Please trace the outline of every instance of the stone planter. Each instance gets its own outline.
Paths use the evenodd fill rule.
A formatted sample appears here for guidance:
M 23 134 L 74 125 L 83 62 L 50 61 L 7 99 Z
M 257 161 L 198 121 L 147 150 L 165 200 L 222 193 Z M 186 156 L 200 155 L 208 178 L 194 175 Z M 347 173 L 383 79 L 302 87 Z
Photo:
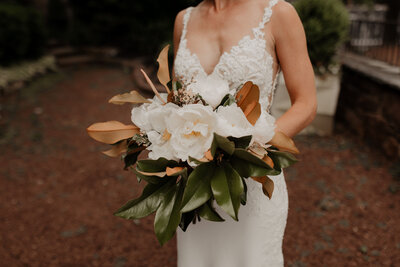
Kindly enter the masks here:
M 313 122 L 305 129 L 300 134 L 308 134 L 329 135 L 333 133 L 334 118 L 336 110 L 340 89 L 340 73 L 335 74 L 315 75 L 317 94 L 317 99 L 318 103 L 317 114 Z M 279 117 L 290 108 L 291 104 L 289 96 L 284 80 L 283 74 L 279 73 L 278 82 L 273 105 L 271 110 L 273 115 L 277 118 Z

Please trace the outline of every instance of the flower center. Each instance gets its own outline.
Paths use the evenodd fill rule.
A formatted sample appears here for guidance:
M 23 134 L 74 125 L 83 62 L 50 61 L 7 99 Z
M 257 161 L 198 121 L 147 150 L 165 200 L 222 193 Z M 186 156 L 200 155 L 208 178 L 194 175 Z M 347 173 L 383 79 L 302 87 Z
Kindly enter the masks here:
M 163 140 L 167 141 L 171 138 L 171 134 L 169 133 L 167 129 L 165 129 L 165 130 L 162 137 Z

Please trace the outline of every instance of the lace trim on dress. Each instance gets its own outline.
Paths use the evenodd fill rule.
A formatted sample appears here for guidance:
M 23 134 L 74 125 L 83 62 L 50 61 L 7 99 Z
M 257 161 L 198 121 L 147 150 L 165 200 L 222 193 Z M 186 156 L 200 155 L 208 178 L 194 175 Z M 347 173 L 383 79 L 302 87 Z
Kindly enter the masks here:
M 183 28 L 181 36 L 181 41 L 185 39 L 186 38 L 187 30 L 187 26 L 193 7 L 188 7 L 184 15 L 183 20 Z
M 229 51 L 225 51 L 221 56 L 212 73 L 207 74 L 202 66 L 198 56 L 187 47 L 187 41 L 186 37 L 188 24 L 193 7 L 187 8 L 183 20 L 183 28 L 180 42 L 177 53 L 175 68 L 176 77 L 185 84 L 189 84 L 199 78 L 213 75 L 217 75 L 226 80 L 230 83 L 230 88 L 238 88 L 246 81 L 251 80 L 260 87 L 260 101 L 262 108 L 270 112 L 273 96 L 280 67 L 274 78 L 274 73 L 273 66 L 274 62 L 273 58 L 266 48 L 267 43 L 265 39 L 263 30 L 266 23 L 268 23 L 272 15 L 272 7 L 280 1 L 278 0 L 270 0 L 269 4 L 265 7 L 263 16 L 258 26 L 252 29 L 254 38 L 249 34 L 245 36 L 235 45 Z

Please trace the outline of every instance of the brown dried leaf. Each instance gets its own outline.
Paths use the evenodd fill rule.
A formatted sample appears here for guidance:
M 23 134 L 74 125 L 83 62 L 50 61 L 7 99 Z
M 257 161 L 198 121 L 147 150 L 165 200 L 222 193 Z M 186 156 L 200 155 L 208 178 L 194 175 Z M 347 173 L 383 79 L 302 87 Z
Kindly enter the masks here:
M 167 166 L 166 171 L 167 176 L 171 176 L 183 170 L 185 168 L 183 167 L 176 167 L 172 168 L 168 167 Z
M 236 96 L 237 104 L 239 106 L 241 105 L 246 97 L 250 91 L 251 88 L 253 84 L 250 80 L 243 85 L 243 86 L 238 92 Z
M 211 150 L 210 149 L 206 151 L 204 155 L 206 156 L 204 158 L 208 160 L 208 161 L 212 161 L 213 159 L 213 157 L 211 153 Z
M 142 96 L 136 91 L 130 91 L 132 92 L 117 95 L 113 96 L 109 101 L 109 103 L 120 105 L 122 105 L 126 103 L 138 104 L 143 103 L 151 103 L 151 102 Z
M 255 125 L 256 121 L 257 121 L 261 114 L 261 107 L 259 103 L 260 91 L 258 86 L 253 84 L 250 80 L 243 85 L 243 86 L 238 92 L 236 96 L 237 104 L 242 110 L 244 113 L 249 122 L 253 125 Z
M 167 93 L 170 93 L 170 91 L 167 85 L 167 84 L 170 80 L 169 68 L 168 61 L 168 53 L 170 45 L 168 45 L 164 47 L 160 53 L 158 58 L 157 61 L 159 63 L 159 67 L 157 75 L 160 82 L 166 89 Z
M 140 171 L 136 169 L 137 172 L 146 176 L 156 176 L 161 178 L 167 175 L 166 171 L 160 172 L 146 172 Z
M 272 168 L 274 167 L 274 163 L 273 161 L 269 156 L 265 155 L 263 155 L 265 156 L 261 159 L 266 163 Z
M 272 196 L 274 189 L 274 182 L 268 176 L 265 176 L 261 177 L 252 177 L 252 179 L 262 184 L 262 189 L 264 194 L 270 199 L 272 198 Z
M 245 112 L 246 116 L 246 117 L 250 123 L 254 126 L 256 123 L 261 114 L 261 106 L 259 102 L 255 103 L 254 102 L 253 106 L 251 105 L 247 106 L 251 108 L 252 108 L 250 112 L 249 111 L 247 115 Z
M 152 82 L 148 76 L 142 68 L 141 71 L 145 78 L 147 82 L 155 94 L 159 99 L 162 103 L 166 104 L 164 100 L 163 100 L 161 96 Z
M 282 132 L 278 131 L 279 132 L 276 132 L 274 136 L 268 144 L 269 144 L 276 147 L 277 148 L 281 151 L 284 151 L 289 152 L 294 154 L 298 154 L 300 153 L 293 140 Z
M 116 157 L 123 153 L 127 151 L 127 140 L 125 140 L 112 147 L 110 150 L 104 151 L 102 153 L 110 157 Z
M 107 122 L 97 123 L 93 124 L 87 128 L 87 131 L 90 137 L 91 137 L 97 141 L 108 144 L 113 144 L 117 142 L 131 137 L 140 132 L 140 130 L 137 126 L 133 125 L 126 125 L 120 122 L 116 121 L 109 121 Z

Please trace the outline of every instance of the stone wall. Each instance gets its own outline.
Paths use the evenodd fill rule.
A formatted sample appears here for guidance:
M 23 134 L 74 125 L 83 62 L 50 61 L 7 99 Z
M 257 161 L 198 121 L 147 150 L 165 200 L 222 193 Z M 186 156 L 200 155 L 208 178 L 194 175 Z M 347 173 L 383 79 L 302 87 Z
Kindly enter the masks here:
M 335 118 L 336 128 L 343 126 L 354 134 L 361 138 L 367 143 L 378 148 L 391 159 L 396 160 L 400 159 L 400 88 L 394 86 L 373 78 L 367 73 L 358 71 L 348 66 L 344 65 L 342 71 L 341 89 Z

